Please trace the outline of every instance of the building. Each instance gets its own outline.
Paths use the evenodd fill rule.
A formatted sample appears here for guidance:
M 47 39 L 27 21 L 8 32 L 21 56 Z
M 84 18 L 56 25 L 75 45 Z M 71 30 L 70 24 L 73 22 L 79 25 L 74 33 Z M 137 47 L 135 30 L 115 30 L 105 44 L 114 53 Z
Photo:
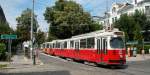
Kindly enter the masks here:
M 123 4 L 119 3 L 116 3 L 112 4 L 112 6 L 110 10 L 110 11 L 105 13 L 104 19 L 103 19 L 99 22 L 101 23 L 105 26 L 107 27 L 111 27 L 114 22 L 118 19 L 119 19 L 121 14 L 126 14 L 130 15 L 134 14 L 135 10 L 137 10 L 141 11 L 146 14 L 147 17 L 150 18 L 150 0 L 132 0 L 132 3 L 121 3 Z

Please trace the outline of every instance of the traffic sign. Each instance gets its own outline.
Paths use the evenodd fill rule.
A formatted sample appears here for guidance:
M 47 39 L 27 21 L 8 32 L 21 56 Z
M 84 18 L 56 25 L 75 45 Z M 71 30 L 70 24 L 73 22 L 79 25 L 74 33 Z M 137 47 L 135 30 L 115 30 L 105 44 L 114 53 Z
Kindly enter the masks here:
M 17 35 L 9 34 L 11 35 L 6 34 L 2 34 L 1 37 L 1 39 L 17 39 Z

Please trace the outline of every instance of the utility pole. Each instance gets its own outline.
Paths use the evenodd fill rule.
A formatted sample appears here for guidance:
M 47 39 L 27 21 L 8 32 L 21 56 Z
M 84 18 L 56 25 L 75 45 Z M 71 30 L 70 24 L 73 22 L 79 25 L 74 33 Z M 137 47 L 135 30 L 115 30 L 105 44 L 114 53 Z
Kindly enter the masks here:
M 31 55 L 31 59 L 33 60 L 33 65 L 37 64 L 35 62 L 35 53 L 33 47 L 33 29 L 34 17 L 34 0 L 32 0 L 32 6 L 31 19 L 31 53 L 30 51 Z

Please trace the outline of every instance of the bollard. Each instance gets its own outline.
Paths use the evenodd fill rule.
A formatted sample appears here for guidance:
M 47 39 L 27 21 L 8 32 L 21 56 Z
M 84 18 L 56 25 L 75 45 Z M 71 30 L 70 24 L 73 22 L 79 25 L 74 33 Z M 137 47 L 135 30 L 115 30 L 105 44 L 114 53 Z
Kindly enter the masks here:
M 150 48 L 149 50 L 149 55 L 150 53 Z

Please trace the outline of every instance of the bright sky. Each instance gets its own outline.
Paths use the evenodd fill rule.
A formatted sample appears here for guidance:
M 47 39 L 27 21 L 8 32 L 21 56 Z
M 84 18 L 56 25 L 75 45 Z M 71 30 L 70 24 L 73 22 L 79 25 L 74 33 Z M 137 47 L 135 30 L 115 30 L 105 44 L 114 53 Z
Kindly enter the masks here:
M 32 6 L 32 0 L 0 0 L 0 4 L 3 9 L 4 12 L 7 20 L 10 26 L 14 29 L 16 29 L 16 23 L 17 25 L 16 18 L 16 17 L 20 16 L 23 10 L 25 10 L 27 8 L 31 8 Z M 107 4 L 110 9 L 110 5 L 111 6 L 113 2 L 117 1 L 118 2 L 126 2 L 129 0 L 107 0 L 109 1 L 105 0 L 73 0 L 76 1 L 78 4 L 79 2 L 88 13 L 89 11 L 92 16 L 103 16 L 103 14 L 106 10 L 106 6 Z M 39 25 L 40 25 L 40 29 L 43 31 L 48 31 L 48 27 L 49 27 L 45 20 L 44 19 L 43 13 L 45 12 L 46 7 L 51 6 L 53 6 L 57 0 L 35 0 L 35 14 L 38 15 L 37 17 Z

